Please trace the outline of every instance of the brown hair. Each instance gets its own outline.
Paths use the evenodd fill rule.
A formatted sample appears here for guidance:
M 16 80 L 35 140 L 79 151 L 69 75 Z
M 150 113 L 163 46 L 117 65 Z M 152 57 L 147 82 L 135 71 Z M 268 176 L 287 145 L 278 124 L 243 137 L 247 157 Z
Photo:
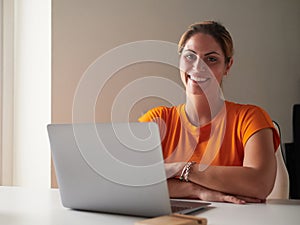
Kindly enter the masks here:
M 225 63 L 228 63 L 233 55 L 233 42 L 230 34 L 226 29 L 224 26 L 217 22 L 213 21 L 203 21 L 205 22 L 201 22 L 193 24 L 189 26 L 187 31 L 182 35 L 180 40 L 178 44 L 178 51 L 180 55 L 187 41 L 194 35 L 198 33 L 202 33 L 210 35 L 218 42 L 225 56 Z

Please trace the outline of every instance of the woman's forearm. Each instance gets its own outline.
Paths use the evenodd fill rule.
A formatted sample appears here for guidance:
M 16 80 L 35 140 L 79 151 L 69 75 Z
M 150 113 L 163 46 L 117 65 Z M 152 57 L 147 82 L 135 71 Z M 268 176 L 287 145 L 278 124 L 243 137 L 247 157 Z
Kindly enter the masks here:
M 173 178 L 170 179 L 168 179 L 168 184 L 169 194 L 171 198 L 190 198 L 199 199 L 199 189 L 198 191 L 195 187 L 199 185 L 187 182 L 181 182 L 177 179 Z
M 185 198 L 200 199 L 206 201 L 227 202 L 229 202 L 237 204 L 245 204 L 243 203 L 250 202 L 258 203 L 261 202 L 257 199 L 246 198 L 242 196 L 235 196 L 212 190 L 206 188 L 191 182 L 184 182 L 178 180 L 178 179 L 170 178 L 172 179 L 168 179 L 168 185 L 169 193 L 171 198 Z
M 268 170 L 264 173 L 263 170 L 259 170 L 254 168 L 246 167 L 239 167 L 217 166 L 209 166 L 206 170 L 202 171 L 199 170 L 199 165 L 195 164 L 192 168 L 189 177 L 190 181 L 208 188 L 222 192 L 231 194 L 238 195 L 253 197 L 261 199 L 265 199 L 272 189 L 274 182 L 274 176 L 270 176 Z

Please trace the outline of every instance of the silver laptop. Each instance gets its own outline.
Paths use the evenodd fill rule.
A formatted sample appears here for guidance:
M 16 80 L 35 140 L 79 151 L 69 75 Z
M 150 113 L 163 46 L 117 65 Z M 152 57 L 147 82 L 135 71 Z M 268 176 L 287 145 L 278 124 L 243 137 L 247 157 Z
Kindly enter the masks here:
M 110 123 L 88 124 L 51 124 L 47 127 L 49 136 L 52 154 L 59 188 L 63 206 L 74 209 L 133 215 L 147 217 L 151 217 L 169 214 L 173 212 L 171 205 L 177 209 L 177 213 L 187 214 L 206 207 L 210 203 L 187 201 L 182 201 L 170 200 L 167 185 L 158 126 L 154 123 Z

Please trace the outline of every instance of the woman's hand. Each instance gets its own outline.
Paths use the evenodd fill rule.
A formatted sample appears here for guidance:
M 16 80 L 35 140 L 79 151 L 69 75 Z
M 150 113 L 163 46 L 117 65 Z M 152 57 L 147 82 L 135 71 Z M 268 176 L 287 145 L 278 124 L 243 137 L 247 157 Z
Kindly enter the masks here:
M 201 191 L 200 195 L 200 199 L 207 201 L 222 202 L 226 202 L 238 204 L 253 203 L 260 203 L 265 202 L 264 200 L 253 198 L 242 196 L 236 196 L 216 191 L 202 187 L 198 185 L 199 186 Z
M 242 196 L 235 196 L 216 191 L 212 190 L 190 182 L 184 182 L 180 181 L 177 179 L 168 179 L 168 185 L 170 197 L 175 198 L 187 198 L 198 199 L 206 201 L 219 202 L 226 202 L 238 204 L 244 204 L 247 202 L 258 203 L 262 202 L 261 200 Z
M 165 169 L 167 178 L 171 178 L 175 177 L 180 176 L 182 170 L 186 163 L 187 162 L 178 162 L 174 163 L 165 163 L 164 166 L 165 164 Z

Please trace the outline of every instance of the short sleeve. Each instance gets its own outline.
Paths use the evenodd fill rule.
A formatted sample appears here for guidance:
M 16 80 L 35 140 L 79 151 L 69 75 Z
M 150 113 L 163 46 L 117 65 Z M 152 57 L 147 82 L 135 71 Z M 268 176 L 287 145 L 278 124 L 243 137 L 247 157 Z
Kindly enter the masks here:
M 139 118 L 138 121 L 141 122 L 157 122 L 155 121 L 159 118 L 164 118 L 164 108 L 166 107 L 159 106 L 161 107 L 157 107 L 150 110 Z
M 252 135 L 260 130 L 267 128 L 271 128 L 273 132 L 273 142 L 275 150 L 277 150 L 277 149 L 280 144 L 280 137 L 275 127 L 274 126 L 273 122 L 267 112 L 266 112 L 262 109 L 260 107 L 254 106 L 248 106 L 248 107 L 240 112 L 241 132 L 242 141 L 244 146 L 248 140 Z

